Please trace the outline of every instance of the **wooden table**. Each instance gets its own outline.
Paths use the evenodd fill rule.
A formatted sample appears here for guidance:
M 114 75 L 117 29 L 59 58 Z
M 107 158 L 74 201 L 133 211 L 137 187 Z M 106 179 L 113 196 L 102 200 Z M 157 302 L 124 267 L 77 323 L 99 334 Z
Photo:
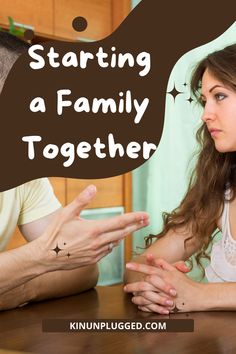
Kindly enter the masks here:
M 154 353 L 167 354 L 225 354 L 236 353 L 236 312 L 217 312 L 182 314 L 171 314 L 170 319 L 194 319 L 195 329 L 193 333 L 178 333 L 124 332 L 102 332 L 50 333 L 42 333 L 42 320 L 51 318 L 70 319 L 145 319 L 166 319 L 170 317 L 141 313 L 130 301 L 129 296 L 124 294 L 120 285 L 110 287 L 101 287 L 75 296 L 33 304 L 14 310 L 2 312 L 0 316 L 0 353 L 27 352 L 49 354 L 99 353 L 126 354 L 150 354 Z

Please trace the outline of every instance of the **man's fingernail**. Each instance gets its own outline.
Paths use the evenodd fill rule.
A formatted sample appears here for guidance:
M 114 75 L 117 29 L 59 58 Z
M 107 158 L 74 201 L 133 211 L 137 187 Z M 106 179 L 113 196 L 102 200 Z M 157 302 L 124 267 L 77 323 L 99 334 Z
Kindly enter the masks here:
M 90 185 L 86 188 L 86 192 L 90 195 L 93 195 L 96 191 L 96 187 L 94 185 Z
M 149 219 L 143 218 L 141 219 L 140 219 L 139 223 L 144 225 L 148 225 L 149 223 Z
M 169 293 L 173 296 L 176 296 L 177 294 L 176 290 L 174 289 L 170 289 Z
M 133 269 L 134 267 L 132 263 L 127 263 L 126 266 L 126 268 Z

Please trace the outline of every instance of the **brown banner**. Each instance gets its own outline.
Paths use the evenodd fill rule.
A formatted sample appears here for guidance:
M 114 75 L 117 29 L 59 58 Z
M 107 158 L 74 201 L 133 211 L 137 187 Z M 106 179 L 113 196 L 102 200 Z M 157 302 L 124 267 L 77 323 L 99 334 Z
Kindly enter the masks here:
M 59 319 L 45 319 L 42 323 L 42 331 L 45 332 L 113 332 L 139 332 L 137 331 L 146 332 L 194 332 L 194 319 L 178 319 L 156 320 L 124 320 L 118 319 L 106 320 L 108 319 L 91 320 Z
M 199 0 L 192 6 L 187 0 L 167 2 L 161 2 L 154 0 L 143 0 L 130 14 L 117 30 L 113 34 L 101 41 L 90 43 L 49 42 L 31 49 L 31 55 L 24 53 L 16 62 L 8 77 L 0 97 L 2 127 L 0 145 L 1 179 L 0 190 L 2 191 L 32 179 L 44 176 L 58 176 L 80 178 L 101 178 L 113 176 L 132 170 L 141 165 L 153 154 L 162 134 L 164 116 L 166 88 L 171 69 L 179 58 L 185 53 L 194 48 L 210 41 L 222 34 L 235 21 L 236 7 L 234 0 L 225 1 L 225 6 L 217 6 L 215 2 Z

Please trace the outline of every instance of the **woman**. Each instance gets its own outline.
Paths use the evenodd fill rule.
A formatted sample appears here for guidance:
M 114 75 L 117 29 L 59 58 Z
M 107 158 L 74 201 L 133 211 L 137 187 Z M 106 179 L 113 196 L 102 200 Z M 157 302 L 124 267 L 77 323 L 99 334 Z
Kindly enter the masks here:
M 127 284 L 124 291 L 134 293 L 132 300 L 143 311 L 155 312 L 167 314 L 171 311 L 191 311 L 236 309 L 236 145 L 236 43 L 222 50 L 212 53 L 200 62 L 193 74 L 191 82 L 191 90 L 204 109 L 202 117 L 203 124 L 197 133 L 197 139 L 200 144 L 201 148 L 197 165 L 190 182 L 187 194 L 178 208 L 169 214 L 165 214 L 164 223 L 164 228 L 161 234 L 156 236 L 158 240 L 136 259 L 136 263 L 127 263 Z M 222 230 L 222 240 L 214 244 L 211 253 L 211 262 L 205 271 L 209 283 L 197 283 L 187 277 L 184 273 L 188 271 L 183 263 L 172 263 L 186 260 L 195 253 L 198 264 L 212 240 L 212 235 L 217 228 Z M 141 276 L 129 271 L 143 272 Z

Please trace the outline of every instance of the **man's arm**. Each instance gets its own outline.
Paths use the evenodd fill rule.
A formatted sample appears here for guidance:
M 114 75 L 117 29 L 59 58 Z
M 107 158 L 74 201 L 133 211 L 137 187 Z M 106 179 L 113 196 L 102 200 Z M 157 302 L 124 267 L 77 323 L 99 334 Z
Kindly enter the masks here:
M 24 294 L 25 302 L 32 301 L 38 301 L 46 299 L 66 296 L 76 294 L 94 287 L 96 285 L 98 278 L 98 268 L 97 264 L 88 266 L 66 271 L 58 271 L 47 273 L 33 279 L 25 284 L 24 289 Z M 26 240 L 30 242 L 39 237 L 44 231 L 48 225 L 52 222 L 54 217 L 59 213 L 59 209 L 57 211 L 35 221 L 21 226 L 19 228 Z
M 98 268 L 96 264 L 72 270 L 64 271 L 56 271 L 40 275 L 15 288 L 0 295 L 0 310 L 4 310 L 14 308 L 16 307 L 32 301 L 38 301 L 51 298 L 63 297 L 64 296 L 76 294 L 96 286 L 98 275 Z M 22 234 L 29 243 L 35 240 L 42 234 L 45 229 L 52 221 L 54 217 L 58 214 L 59 210 L 57 211 L 30 223 L 19 226 L 19 228 Z
M 43 274 L 5 293 L 0 295 L 0 311 L 3 310 L 12 309 L 24 305 L 28 303 L 52 298 L 56 298 L 76 294 L 87 290 L 96 286 L 98 275 L 98 269 L 96 265 L 93 265 L 73 270 L 65 271 L 57 271 Z
M 41 229 L 42 221 L 38 220 L 38 228 L 35 233 L 36 226 L 31 223 L 21 229 L 30 242 L 18 248 L 0 253 L 0 266 L 1 270 L 0 275 L 0 296 L 4 299 L 3 294 L 9 298 L 16 296 L 18 294 L 19 305 L 29 300 L 38 300 L 44 298 L 55 296 L 60 296 L 62 289 L 59 289 L 61 282 L 68 274 L 73 275 L 73 284 L 71 284 L 72 278 L 67 278 L 68 287 L 63 294 L 80 289 L 84 290 L 95 285 L 97 277 L 97 270 L 94 266 L 100 259 L 110 253 L 114 245 L 115 245 L 128 234 L 148 225 L 148 216 L 145 212 L 130 213 L 104 220 L 84 220 L 79 217 L 81 211 L 83 210 L 96 194 L 96 187 L 90 186 L 85 189 L 74 201 L 64 208 L 59 210 L 48 219 L 48 227 L 46 222 Z M 83 281 L 75 285 L 75 280 L 83 273 Z M 35 293 L 34 285 L 39 287 Z M 56 280 L 57 287 L 51 282 Z M 41 237 L 37 237 L 39 233 Z

